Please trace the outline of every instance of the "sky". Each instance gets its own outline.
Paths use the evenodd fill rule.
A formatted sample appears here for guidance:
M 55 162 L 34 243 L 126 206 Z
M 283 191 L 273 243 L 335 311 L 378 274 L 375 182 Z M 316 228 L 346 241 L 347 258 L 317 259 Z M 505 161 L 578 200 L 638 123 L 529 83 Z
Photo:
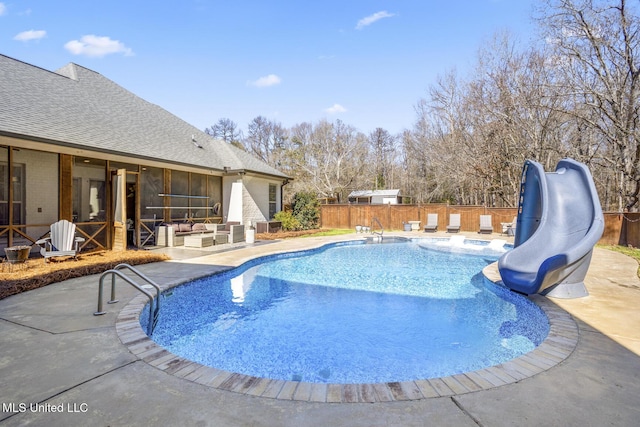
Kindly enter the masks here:
M 395 134 L 412 128 L 416 119 L 415 106 L 439 77 L 452 70 L 463 76 L 473 71 L 479 49 L 498 32 L 508 31 L 522 43 L 530 40 L 534 31 L 531 15 L 534 0 L 363 0 L 255 1 L 185 0 L 178 2 L 131 0 L 112 0 L 105 2 L 66 0 L 0 0 L 0 54 L 52 71 L 72 62 L 95 71 L 140 97 L 161 107 L 203 130 L 223 118 L 232 119 L 246 134 L 247 124 L 257 116 L 263 116 L 288 128 L 300 123 L 339 120 L 366 134 L 379 127 Z

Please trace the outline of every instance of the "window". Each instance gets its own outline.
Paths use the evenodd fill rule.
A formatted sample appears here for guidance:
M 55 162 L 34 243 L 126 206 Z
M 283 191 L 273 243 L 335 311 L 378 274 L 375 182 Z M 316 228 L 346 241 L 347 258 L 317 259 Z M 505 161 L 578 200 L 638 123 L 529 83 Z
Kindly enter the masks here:
M 211 208 L 208 214 L 213 217 L 221 217 L 222 215 L 221 200 L 222 202 L 222 181 L 221 177 L 217 176 L 208 176 L 207 194 L 209 198 L 208 201 L 209 205 Z
M 201 219 L 207 217 L 208 201 L 206 194 L 207 176 L 201 174 L 191 173 L 190 182 L 190 191 L 189 195 L 195 198 L 189 199 L 189 204 L 191 208 L 190 217 Z
M 277 211 L 277 200 L 276 202 L 277 196 L 277 186 L 274 184 L 269 184 L 269 219 L 273 219 Z
M 105 185 L 106 165 L 106 161 L 97 159 L 80 157 L 74 158 L 73 175 L 73 218 L 74 222 L 104 222 L 106 219 L 106 189 Z
M 163 209 L 165 200 L 160 194 L 164 193 L 164 169 L 153 167 L 142 167 L 140 177 L 141 186 L 140 201 L 140 215 L 142 219 L 150 219 L 163 218 Z
M 171 198 L 172 218 L 175 220 L 186 220 L 205 219 L 209 214 L 209 197 L 207 194 L 207 176 L 202 174 L 192 173 L 181 171 L 171 170 Z
M 189 172 L 172 170 L 171 173 L 171 215 L 172 219 L 177 221 L 188 219 L 189 215 L 189 198 L 188 200 L 189 192 Z
M 23 204 L 25 189 L 25 164 L 13 163 L 13 175 L 9 181 L 8 177 L 9 169 L 7 162 L 2 162 L 0 165 L 0 201 L 1 205 L 0 212 L 0 224 L 5 225 L 9 224 L 8 200 L 9 186 L 11 183 L 13 192 L 13 224 L 24 224 L 25 217 Z

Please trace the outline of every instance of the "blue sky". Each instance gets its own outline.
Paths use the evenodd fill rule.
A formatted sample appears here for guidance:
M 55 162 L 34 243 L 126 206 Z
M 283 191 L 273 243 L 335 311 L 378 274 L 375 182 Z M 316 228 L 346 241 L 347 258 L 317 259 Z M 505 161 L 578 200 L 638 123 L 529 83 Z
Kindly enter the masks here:
M 223 118 L 234 120 L 243 131 L 254 117 L 262 115 L 287 127 L 303 122 L 339 119 L 367 134 L 379 126 L 394 134 L 411 127 L 416 119 L 414 107 L 438 77 L 455 68 L 462 76 L 472 71 L 478 49 L 498 31 L 507 30 L 525 44 L 532 36 L 531 8 L 536 0 L 480 0 L 418 1 L 414 0 L 376 1 L 252 1 L 186 0 L 179 2 L 120 0 L 104 2 L 60 0 L 0 0 L 0 53 L 49 70 L 54 70 L 73 62 L 98 72 L 139 96 L 162 107 L 202 130 Z

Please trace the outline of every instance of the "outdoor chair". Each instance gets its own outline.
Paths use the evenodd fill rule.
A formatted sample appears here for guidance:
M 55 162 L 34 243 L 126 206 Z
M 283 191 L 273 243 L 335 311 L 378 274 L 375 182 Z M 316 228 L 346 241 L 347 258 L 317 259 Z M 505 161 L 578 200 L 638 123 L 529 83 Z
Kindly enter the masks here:
M 447 232 L 450 233 L 456 233 L 460 231 L 460 214 L 450 214 L 449 225 L 447 225 Z
M 205 224 L 209 230 L 213 230 L 215 236 L 224 234 L 228 235 L 228 243 L 235 243 L 245 241 L 245 227 L 240 222 L 232 221 L 228 221 L 227 223 L 221 224 Z
M 438 215 L 437 213 L 435 214 L 428 214 L 427 220 L 427 224 L 425 226 L 424 231 L 427 232 L 435 232 L 437 231 L 438 223 Z
M 517 222 L 517 216 L 515 216 L 512 222 L 508 223 L 501 223 L 502 229 L 502 233 L 500 234 L 504 234 L 510 236 L 514 236 L 515 234 Z
M 45 264 L 49 258 L 56 257 L 70 256 L 76 258 L 80 250 L 79 244 L 86 240 L 82 237 L 76 237 L 75 233 L 76 229 L 76 225 L 66 220 L 61 220 L 50 225 L 50 236 L 34 242 L 41 247 L 40 252 L 44 258 Z
M 493 232 L 492 217 L 491 215 L 480 215 L 480 224 L 479 233 L 486 233 L 490 234 Z

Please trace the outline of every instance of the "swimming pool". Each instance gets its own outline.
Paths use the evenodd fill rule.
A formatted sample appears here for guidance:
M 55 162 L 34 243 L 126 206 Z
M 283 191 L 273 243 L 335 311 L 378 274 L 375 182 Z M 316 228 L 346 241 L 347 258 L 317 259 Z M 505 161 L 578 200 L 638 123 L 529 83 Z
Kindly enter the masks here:
M 173 353 L 206 365 L 251 376 L 297 381 L 328 383 L 373 383 L 439 377 L 491 366 L 529 352 L 546 337 L 550 326 L 542 310 L 525 298 L 485 281 L 480 273 L 483 267 L 496 260 L 503 250 L 480 244 L 469 254 L 460 254 L 433 238 L 364 246 L 361 242 L 331 245 L 307 252 L 272 256 L 250 262 L 236 269 L 175 288 L 165 294 L 159 323 L 152 338 Z

